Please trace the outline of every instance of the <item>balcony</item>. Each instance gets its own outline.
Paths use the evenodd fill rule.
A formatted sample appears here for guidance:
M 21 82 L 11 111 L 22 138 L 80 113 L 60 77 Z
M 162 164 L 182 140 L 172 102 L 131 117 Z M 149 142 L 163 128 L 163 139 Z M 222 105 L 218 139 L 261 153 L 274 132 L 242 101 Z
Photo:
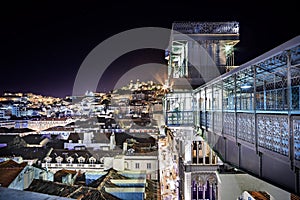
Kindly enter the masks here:
M 219 165 L 212 164 L 212 165 L 195 164 L 185 164 L 183 165 L 184 167 L 184 171 L 187 172 L 214 172 L 218 170 L 219 166 Z

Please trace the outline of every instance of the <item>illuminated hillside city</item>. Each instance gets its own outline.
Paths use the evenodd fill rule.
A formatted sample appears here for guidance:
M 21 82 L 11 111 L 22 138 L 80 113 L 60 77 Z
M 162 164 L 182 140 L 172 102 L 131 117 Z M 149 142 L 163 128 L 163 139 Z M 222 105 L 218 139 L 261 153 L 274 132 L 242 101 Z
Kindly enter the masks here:
M 234 66 L 234 47 L 239 41 L 239 22 L 174 22 L 170 48 L 166 52 L 168 78 L 161 83 L 150 81 L 131 80 L 127 85 L 106 93 L 102 92 L 88 91 L 80 96 L 68 96 L 60 98 L 30 93 L 17 93 L 5 92 L 0 98 L 0 199 L 7 197 L 41 199 L 96 199 L 115 200 L 122 199 L 171 200 L 179 199 L 206 200 L 237 199 L 235 200 L 299 199 L 300 131 L 300 68 L 300 38 L 296 37 L 267 53 L 241 66 Z M 201 69 L 214 66 L 220 72 L 204 79 Z M 197 58 L 211 61 L 205 64 Z M 190 35 L 188 40 L 179 33 Z

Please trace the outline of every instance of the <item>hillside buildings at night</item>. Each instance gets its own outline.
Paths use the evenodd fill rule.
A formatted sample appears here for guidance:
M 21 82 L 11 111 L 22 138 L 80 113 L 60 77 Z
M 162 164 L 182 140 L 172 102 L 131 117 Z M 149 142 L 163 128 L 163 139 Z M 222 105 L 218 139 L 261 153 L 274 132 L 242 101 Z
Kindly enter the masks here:
M 300 58 L 300 41 L 299 36 L 240 66 L 234 64 L 234 47 L 239 41 L 239 22 L 173 22 L 170 48 L 166 52 L 168 79 L 163 83 L 132 81 L 126 86 L 107 93 L 101 93 L 88 91 L 81 96 L 70 96 L 63 98 L 48 97 L 29 93 L 5 93 L 0 98 L 0 199 L 12 195 L 17 190 L 24 191 L 23 195 L 43 194 L 62 199 L 134 199 L 149 200 L 160 199 L 164 200 L 177 199 L 207 200 L 234 199 L 238 200 L 277 199 L 299 199 L 300 138 L 299 134 L 300 120 L 299 116 L 300 72 L 299 68 Z
M 5 93 L 1 98 L 1 108 L 2 112 L 0 124 L 0 158 L 3 165 L 17 165 L 27 166 L 31 169 L 39 168 L 55 176 L 63 170 L 65 171 L 62 179 L 41 179 L 37 173 L 33 171 L 34 175 L 27 176 L 27 172 L 10 174 L 10 181 L 19 180 L 17 188 L 13 183 L 4 183 L 3 177 L 1 184 L 9 188 L 40 192 L 63 197 L 73 197 L 66 194 L 52 193 L 48 191 L 41 191 L 44 184 L 52 188 L 59 187 L 59 184 L 72 185 L 79 183 L 88 187 L 102 177 L 111 176 L 112 168 L 117 177 L 105 190 L 103 194 L 97 194 L 98 189 L 94 189 L 95 195 L 112 195 L 110 199 L 120 199 L 136 195 L 137 199 L 152 198 L 158 195 L 158 168 L 157 141 L 159 134 L 159 127 L 155 116 L 162 113 L 162 98 L 166 92 L 161 85 L 150 81 L 146 83 L 137 80 L 135 84 L 132 80 L 127 86 L 107 94 L 103 93 L 86 92 L 83 96 L 60 98 L 44 97 L 40 95 L 16 93 Z M 133 186 L 118 189 L 123 184 Z M 35 112 L 30 112 L 34 108 Z

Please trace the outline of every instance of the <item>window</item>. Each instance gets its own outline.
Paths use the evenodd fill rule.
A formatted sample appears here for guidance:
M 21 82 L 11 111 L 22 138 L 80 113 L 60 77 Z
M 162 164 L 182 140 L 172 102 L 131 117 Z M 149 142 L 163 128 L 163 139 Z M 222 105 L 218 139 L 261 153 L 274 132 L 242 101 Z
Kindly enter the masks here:
M 140 167 L 139 163 L 135 163 L 135 168 L 137 169 L 141 168 Z
M 147 169 L 151 169 L 151 163 L 147 163 Z

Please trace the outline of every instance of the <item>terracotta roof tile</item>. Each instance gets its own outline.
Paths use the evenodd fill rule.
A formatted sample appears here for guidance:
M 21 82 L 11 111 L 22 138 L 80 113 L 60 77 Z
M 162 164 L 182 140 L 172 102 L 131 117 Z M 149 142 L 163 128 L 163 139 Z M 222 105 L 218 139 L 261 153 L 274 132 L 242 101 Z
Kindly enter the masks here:
M 105 191 L 104 189 L 100 191 L 94 188 L 76 185 L 70 186 L 65 184 L 48 181 L 36 179 L 35 178 L 29 187 L 29 188 L 25 189 L 25 191 L 29 191 L 42 193 L 52 195 L 64 197 L 80 199 L 89 200 L 93 200 L 97 199 L 98 200 L 118 200 L 120 199 L 106 192 Z
M 2 187 L 8 187 L 19 174 L 24 168 L 24 167 L 28 164 L 24 162 L 20 164 L 15 162 L 16 161 L 10 160 L 6 160 L 8 161 L 1 162 L 0 165 L 0 183 Z

